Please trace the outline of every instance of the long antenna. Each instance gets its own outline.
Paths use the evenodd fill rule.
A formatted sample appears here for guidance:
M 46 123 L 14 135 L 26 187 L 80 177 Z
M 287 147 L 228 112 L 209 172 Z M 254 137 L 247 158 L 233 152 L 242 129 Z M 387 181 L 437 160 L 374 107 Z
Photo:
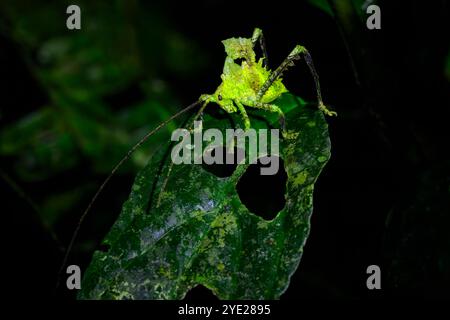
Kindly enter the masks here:
M 161 202 L 162 196 L 165 189 L 167 185 L 171 172 L 173 168 L 174 162 L 170 162 L 165 179 L 164 179 L 163 183 L 160 188 L 156 205 L 156 208 L 158 208 Z M 187 129 L 191 131 L 195 121 L 201 116 L 203 112 L 207 105 L 205 102 L 194 117 L 190 125 L 190 128 Z
M 89 203 L 87 207 L 81 216 L 79 221 L 74 231 L 64 256 L 62 264 L 60 269 L 58 273 L 56 288 L 60 287 L 59 286 L 62 273 L 67 263 L 68 258 L 70 253 L 72 249 L 82 224 L 85 218 L 91 209 L 91 208 L 102 191 L 112 177 L 121 166 L 125 162 L 127 161 L 136 149 L 137 149 L 154 134 L 164 127 L 170 122 L 182 114 L 192 109 L 202 102 L 199 100 L 181 110 L 160 124 L 155 128 L 149 132 L 127 152 L 127 153 L 115 166 L 107 177 L 103 182 Z

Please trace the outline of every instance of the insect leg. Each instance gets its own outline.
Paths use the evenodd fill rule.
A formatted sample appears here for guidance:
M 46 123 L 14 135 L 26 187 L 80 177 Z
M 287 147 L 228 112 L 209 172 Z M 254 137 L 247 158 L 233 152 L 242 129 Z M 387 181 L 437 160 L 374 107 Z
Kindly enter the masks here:
M 246 111 L 245 108 L 242 103 L 238 101 L 234 101 L 242 116 L 244 121 L 244 126 L 245 130 L 251 129 L 250 128 L 250 120 Z
M 307 65 L 309 68 L 315 82 L 317 98 L 318 102 L 318 106 L 321 111 L 330 116 L 336 115 L 336 112 L 328 110 L 323 103 L 321 93 L 319 78 L 318 74 L 314 66 L 311 56 L 305 47 L 297 45 L 288 56 L 280 65 L 270 76 L 263 85 L 259 91 L 257 95 L 257 100 L 260 101 L 264 95 L 273 83 L 273 82 L 277 80 L 287 68 L 294 65 L 294 61 L 299 59 L 303 56 Z
M 278 113 L 279 117 L 279 122 L 283 132 L 285 131 L 285 116 L 282 110 L 277 106 L 273 104 L 264 103 L 260 102 L 258 102 L 254 104 L 250 104 L 249 106 L 259 109 L 266 110 L 271 112 Z
M 268 56 L 266 47 L 265 40 L 262 30 L 258 28 L 255 28 L 252 36 L 252 40 L 253 46 L 255 45 L 258 40 L 259 40 L 259 44 L 263 55 L 263 66 L 268 66 Z

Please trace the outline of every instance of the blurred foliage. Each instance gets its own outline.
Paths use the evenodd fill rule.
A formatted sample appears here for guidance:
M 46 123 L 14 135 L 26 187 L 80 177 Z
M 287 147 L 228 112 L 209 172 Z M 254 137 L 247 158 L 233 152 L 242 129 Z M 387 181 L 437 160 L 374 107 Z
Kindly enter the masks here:
M 332 6 L 337 5 L 347 10 L 349 15 L 354 12 L 362 19 L 365 19 L 366 11 L 367 7 L 372 4 L 376 4 L 377 0 L 346 0 L 342 1 L 342 0 L 338 1 L 330 0 L 308 0 L 308 2 L 330 15 L 333 16 L 334 14 Z
M 418 177 L 419 182 L 410 201 L 406 205 L 394 207 L 387 217 L 386 222 L 387 234 L 393 235 L 400 232 L 404 237 L 392 243 L 388 236 L 384 240 L 384 248 L 388 265 L 387 279 L 395 289 L 400 291 L 407 295 L 427 287 L 432 287 L 436 290 L 427 293 L 429 297 L 442 298 L 438 293 L 446 291 L 450 282 L 450 256 L 448 252 L 450 245 L 450 238 L 448 234 L 450 187 L 450 171 L 448 166 L 435 170 L 425 169 Z
M 85 163 L 90 165 L 86 169 L 101 174 L 108 173 L 114 165 L 140 137 L 163 120 L 171 116 L 180 104 L 174 91 L 161 76 L 164 71 L 188 75 L 201 67 L 201 62 L 207 59 L 195 44 L 176 31 L 154 10 L 140 12 L 136 1 L 77 1 L 82 8 L 82 32 L 68 31 L 65 26 L 67 1 L 33 2 L 23 0 L 2 1 L 0 8 L 3 17 L 1 32 L 11 39 L 20 49 L 32 72 L 33 76 L 48 97 L 48 101 L 36 110 L 31 110 L 15 122 L 7 124 L 0 129 L 0 155 L 14 159 L 14 170 L 22 181 L 43 181 Z M 43 202 L 43 214 L 53 223 L 57 214 L 65 211 L 80 198 L 71 190 L 65 194 L 49 195 Z M 121 170 L 134 172 L 145 164 L 150 154 L 176 125 L 171 124 L 134 154 L 130 162 Z M 0 108 L 26 108 L 26 106 L 4 105 Z M 77 190 L 84 186 L 72 186 Z

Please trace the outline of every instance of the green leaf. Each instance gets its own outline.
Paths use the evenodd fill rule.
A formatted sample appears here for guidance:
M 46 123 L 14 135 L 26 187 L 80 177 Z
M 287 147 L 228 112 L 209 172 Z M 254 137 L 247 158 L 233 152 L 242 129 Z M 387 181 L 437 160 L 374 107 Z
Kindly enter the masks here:
M 0 10 L 11 24 L 8 28 L 9 35 L 19 46 L 35 78 L 51 100 L 34 114 L 29 115 L 6 128 L 0 128 L 0 155 L 7 155 L 18 159 L 15 166 L 20 176 L 27 180 L 41 180 L 80 165 L 93 164 L 85 170 L 92 169 L 97 174 L 108 173 L 110 169 L 130 147 L 130 141 L 138 141 L 149 127 L 153 127 L 175 112 L 179 102 L 169 86 L 159 77 L 163 69 L 161 53 L 182 62 L 187 51 L 189 62 L 199 49 L 191 50 L 186 47 L 194 44 L 175 32 L 170 32 L 170 37 L 160 30 L 169 29 L 162 22 L 147 16 L 134 1 L 102 1 L 96 2 L 83 0 L 78 3 L 87 18 L 83 23 L 83 32 L 68 32 L 61 20 L 67 6 L 58 2 L 38 3 L 32 4 L 24 0 L 6 0 L 0 2 Z M 135 172 L 146 164 L 146 160 L 162 140 L 166 140 L 170 126 L 156 135 L 145 147 L 134 154 L 128 165 L 121 168 L 122 172 L 131 171 Z M 193 65 L 192 69 L 184 68 L 186 73 L 198 71 L 198 66 L 184 61 L 184 66 Z M 199 64 L 204 65 L 203 55 L 198 55 Z M 172 43 L 177 41 L 183 42 L 180 48 Z M 156 33 L 159 40 L 153 40 Z M 150 14 L 158 16 L 158 11 Z M 145 45 L 145 53 L 140 50 Z
M 163 174 L 157 174 L 165 152 L 161 150 L 137 176 L 130 195 L 118 219 L 105 239 L 104 244 L 109 247 L 107 252 L 96 251 L 83 279 L 79 299 L 181 299 L 192 288 L 199 284 L 211 289 L 214 294 L 223 299 L 278 299 L 288 286 L 290 277 L 298 267 L 310 228 L 310 221 L 313 205 L 313 193 L 314 183 L 330 156 L 330 144 L 327 126 L 323 114 L 314 107 L 308 107 L 299 99 L 287 93 L 275 103 L 285 111 L 290 138 L 280 141 L 280 152 L 288 177 L 285 196 L 286 204 L 273 220 L 265 220 L 249 211 L 241 201 L 236 189 L 236 184 L 248 168 L 249 164 L 240 164 L 229 178 L 219 178 L 205 170 L 201 165 L 174 165 L 159 207 L 154 200 L 159 193 L 170 156 L 164 161 Z M 215 127 L 223 129 L 242 122 L 238 115 L 219 119 L 204 115 L 204 128 Z M 251 119 L 254 127 L 268 127 L 268 119 L 275 124 L 273 115 L 258 110 Z

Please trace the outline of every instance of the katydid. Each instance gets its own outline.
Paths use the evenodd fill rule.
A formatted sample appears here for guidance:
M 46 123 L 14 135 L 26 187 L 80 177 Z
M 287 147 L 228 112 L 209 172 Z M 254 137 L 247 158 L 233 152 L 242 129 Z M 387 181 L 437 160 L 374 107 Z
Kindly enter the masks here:
M 294 66 L 294 61 L 303 57 L 313 77 L 315 83 L 318 107 L 325 115 L 334 116 L 336 112 L 328 110 L 322 100 L 318 74 L 315 69 L 312 59 L 307 49 L 297 44 L 284 61 L 273 71 L 267 67 L 267 53 L 263 34 L 261 29 L 256 27 L 251 38 L 232 38 L 222 41 L 227 55 L 221 77 L 222 82 L 213 94 L 202 94 L 199 99 L 172 116 L 145 135 L 139 142 L 134 145 L 118 163 L 100 186 L 80 218 L 67 248 L 59 274 L 58 280 L 65 266 L 83 221 L 91 209 L 94 203 L 106 185 L 122 164 L 128 160 L 134 151 L 140 147 L 144 142 L 174 119 L 186 112 L 200 105 L 199 111 L 195 115 L 192 123 L 200 117 L 208 104 L 214 103 L 228 113 L 233 113 L 238 111 L 241 115 L 245 130 L 249 129 L 251 125 L 250 119 L 247 114 L 246 107 L 270 111 L 278 114 L 283 136 L 287 134 L 285 129 L 286 125 L 283 112 L 274 102 L 279 96 L 288 91 L 283 83 L 281 76 L 288 67 Z M 262 56 L 257 60 L 254 48 L 257 43 L 261 46 Z M 170 174 L 173 163 L 170 163 L 167 175 L 162 185 L 160 195 L 164 189 Z M 158 198 L 157 207 L 160 199 Z

